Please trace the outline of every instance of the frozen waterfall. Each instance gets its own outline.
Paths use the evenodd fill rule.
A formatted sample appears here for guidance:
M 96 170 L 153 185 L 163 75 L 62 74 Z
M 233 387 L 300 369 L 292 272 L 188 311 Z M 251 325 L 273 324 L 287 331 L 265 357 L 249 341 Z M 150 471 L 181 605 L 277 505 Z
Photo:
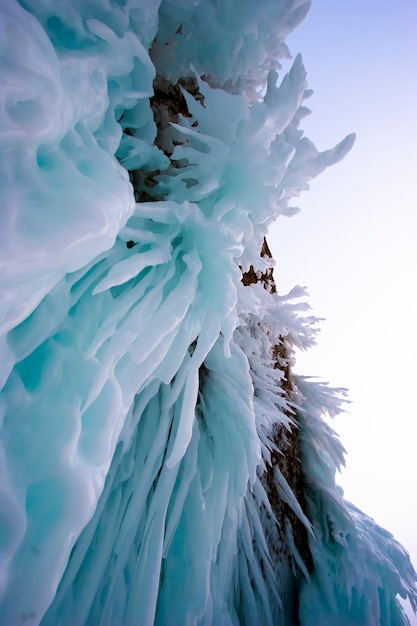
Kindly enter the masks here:
M 294 348 L 306 349 L 315 342 L 316 321 L 309 315 L 302 290 L 280 294 L 265 236 L 272 221 L 298 211 L 292 202 L 322 170 L 341 159 L 352 146 L 353 136 L 320 153 L 300 129 L 309 93 L 302 58 L 297 55 L 288 74 L 282 77 L 280 60 L 290 57 L 284 39 L 307 14 L 309 0 L 8 0 L 0 5 L 0 194 L 0 350 L 0 624 L 44 626 L 394 626 L 408 623 L 396 596 L 407 597 L 417 609 L 416 574 L 405 551 L 390 534 L 348 502 L 335 484 L 335 472 L 343 462 L 343 446 L 322 417 L 339 412 L 345 392 L 293 374 Z

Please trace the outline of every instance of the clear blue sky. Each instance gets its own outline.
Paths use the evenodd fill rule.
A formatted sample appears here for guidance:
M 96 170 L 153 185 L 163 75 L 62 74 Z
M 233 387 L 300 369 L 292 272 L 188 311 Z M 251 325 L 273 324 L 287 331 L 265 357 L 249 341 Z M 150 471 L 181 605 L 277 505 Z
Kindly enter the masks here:
M 348 467 L 340 479 L 346 496 L 394 534 L 410 552 L 415 568 L 417 564 L 417 404 L 415 397 L 417 370 L 417 306 L 416 283 L 417 257 L 417 28 L 417 2 L 409 0 L 313 0 L 312 8 L 305 21 L 287 41 L 292 53 L 302 52 L 310 86 L 315 92 L 307 104 L 313 113 L 302 122 L 305 133 L 321 150 L 331 147 L 350 132 L 357 132 L 357 143 L 344 161 L 332 167 L 311 183 L 310 191 L 302 195 L 297 203 L 303 211 L 292 219 L 280 218 L 268 238 L 277 263 L 276 275 L 281 292 L 296 284 L 307 285 L 315 315 L 327 318 L 322 324 L 318 347 L 298 359 L 300 373 L 317 375 L 334 385 L 349 387 L 352 402 L 348 412 L 333 423 L 348 451 Z

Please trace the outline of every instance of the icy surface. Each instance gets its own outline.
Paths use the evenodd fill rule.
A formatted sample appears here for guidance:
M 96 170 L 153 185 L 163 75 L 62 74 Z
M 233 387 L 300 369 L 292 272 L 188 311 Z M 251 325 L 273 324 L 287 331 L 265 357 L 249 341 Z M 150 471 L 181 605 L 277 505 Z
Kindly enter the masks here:
M 307 12 L 309 1 L 254 2 L 94 0 L 55 3 L 51 0 L 5 0 L 0 7 L 0 186 L 2 201 L 0 232 L 0 413 L 0 623 L 80 626 L 232 624 L 373 625 L 406 624 L 396 593 L 416 604 L 415 573 L 406 554 L 393 537 L 344 500 L 334 483 L 335 470 L 343 461 L 343 447 L 322 418 L 339 410 L 341 393 L 288 374 L 293 347 L 308 348 L 314 341 L 314 320 L 304 315 L 299 290 L 282 297 L 270 287 L 270 258 L 258 256 L 269 224 L 281 215 L 293 215 L 292 199 L 308 187 L 309 180 L 344 156 L 354 142 L 351 135 L 334 148 L 320 154 L 299 128 L 309 93 L 302 58 L 297 55 L 287 76 L 278 78 L 279 59 L 289 55 L 283 40 Z M 162 106 L 155 93 L 184 79 L 176 89 L 178 111 Z M 245 287 L 241 275 L 256 267 L 256 279 Z M 299 490 L 290 479 L 294 466 L 301 474 Z

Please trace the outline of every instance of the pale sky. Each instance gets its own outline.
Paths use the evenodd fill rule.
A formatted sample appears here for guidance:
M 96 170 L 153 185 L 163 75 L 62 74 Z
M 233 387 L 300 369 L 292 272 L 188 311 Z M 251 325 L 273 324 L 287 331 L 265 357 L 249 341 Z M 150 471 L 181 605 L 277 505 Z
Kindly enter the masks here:
M 417 248 L 417 27 L 417 3 L 413 0 L 313 0 L 313 5 L 305 21 L 288 40 L 292 55 L 301 52 L 307 69 L 309 86 L 316 92 L 306 104 L 313 113 L 301 123 L 305 133 L 320 150 L 329 148 L 351 132 L 357 133 L 356 145 L 344 161 L 333 166 L 311 183 L 311 189 L 297 200 L 302 212 L 291 219 L 280 218 L 268 237 L 277 265 L 275 272 L 280 292 L 289 290 L 295 283 L 307 286 L 314 315 L 328 319 L 322 323 L 318 347 L 298 358 L 299 373 L 319 376 L 333 385 L 349 388 L 351 403 L 347 413 L 332 422 L 348 451 L 347 468 L 339 479 L 347 497 L 389 531 L 407 548 L 417 568 L 417 403 L 413 395 L 417 387 L 417 299 L 416 292 Z

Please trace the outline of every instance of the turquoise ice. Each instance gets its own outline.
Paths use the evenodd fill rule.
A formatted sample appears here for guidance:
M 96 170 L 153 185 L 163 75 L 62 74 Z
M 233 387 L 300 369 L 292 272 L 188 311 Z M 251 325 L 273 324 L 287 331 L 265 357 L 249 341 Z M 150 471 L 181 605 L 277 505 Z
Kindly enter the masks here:
M 342 498 L 334 476 L 343 459 L 343 446 L 322 417 L 339 411 L 344 392 L 288 373 L 294 347 L 307 348 L 315 341 L 315 320 L 305 314 L 304 293 L 277 294 L 270 279 L 271 258 L 258 256 L 271 222 L 298 211 L 293 201 L 323 169 L 341 159 L 354 143 L 352 135 L 320 154 L 300 129 L 309 93 L 300 55 L 282 80 L 280 60 L 289 56 L 284 37 L 303 19 L 310 3 L 304 0 L 270 1 L 160 0 L 4 0 L 0 10 L 0 170 L 1 423 L 0 471 L 0 624 L 121 626 L 298 624 L 304 626 L 406 624 L 397 593 L 417 607 L 416 576 L 406 553 L 391 535 Z M 301 498 L 274 458 L 295 453 L 285 441 L 297 439 L 297 460 Z M 257 279 L 246 287 L 241 276 L 252 268 Z

